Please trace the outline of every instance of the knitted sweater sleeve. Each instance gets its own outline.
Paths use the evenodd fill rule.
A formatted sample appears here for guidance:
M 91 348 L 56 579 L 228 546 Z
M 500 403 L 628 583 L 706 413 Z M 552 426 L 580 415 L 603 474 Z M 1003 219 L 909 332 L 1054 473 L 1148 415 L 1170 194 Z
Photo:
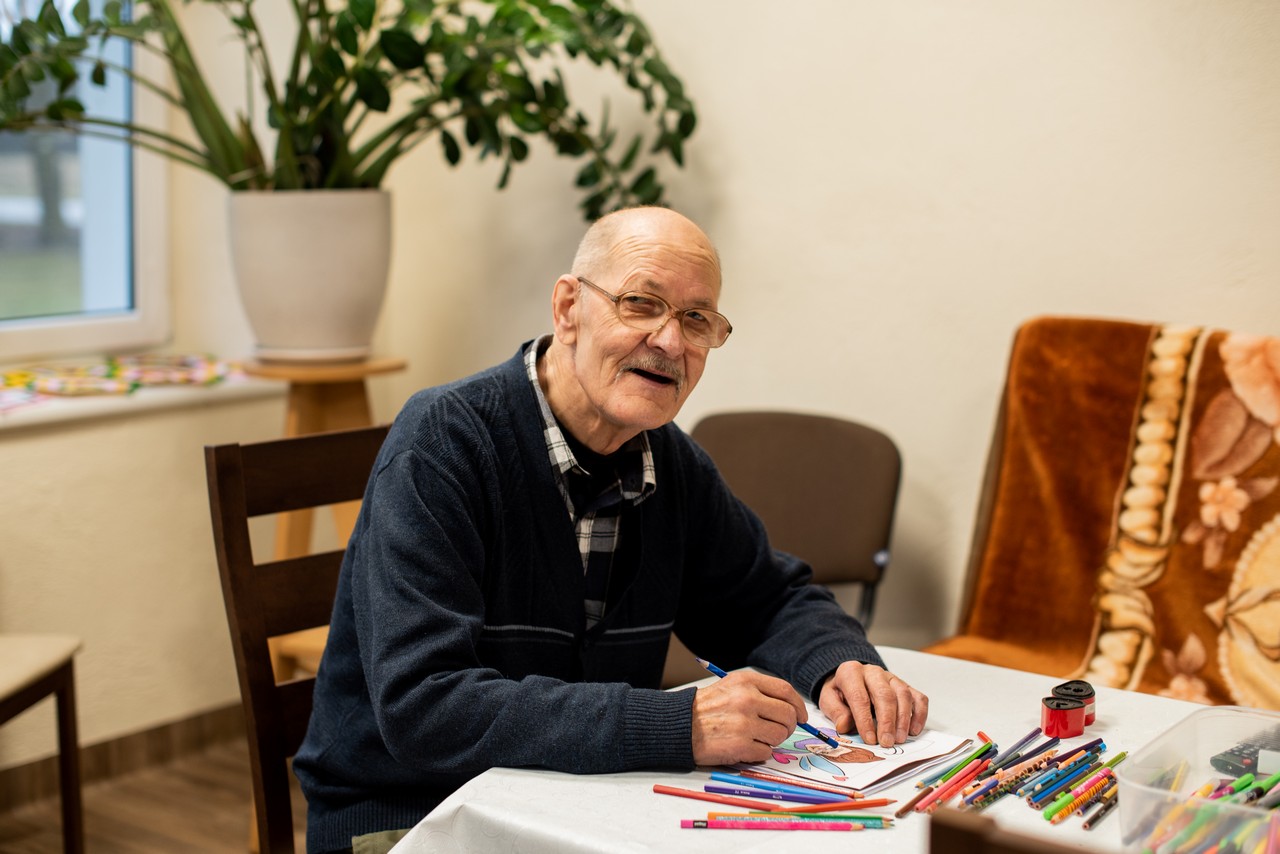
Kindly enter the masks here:
M 415 775 L 445 779 L 467 777 L 494 766 L 536 766 L 576 773 L 603 773 L 650 767 L 692 768 L 691 723 L 692 690 L 672 693 L 634 688 L 622 683 L 575 683 L 530 673 L 513 679 L 483 664 L 478 648 L 486 621 L 485 568 L 508 520 L 501 480 L 520 470 L 461 404 L 450 411 L 447 399 L 422 421 L 431 426 L 387 456 L 371 483 L 352 548 L 352 601 L 362 667 L 379 732 L 388 752 Z M 539 572 L 539 555 L 527 555 L 527 572 Z

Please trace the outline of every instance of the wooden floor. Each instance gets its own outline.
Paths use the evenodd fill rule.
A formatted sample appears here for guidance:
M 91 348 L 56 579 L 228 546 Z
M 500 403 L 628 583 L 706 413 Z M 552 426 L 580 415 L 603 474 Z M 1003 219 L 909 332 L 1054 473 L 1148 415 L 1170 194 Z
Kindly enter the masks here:
M 207 852 L 213 854 L 246 854 L 248 847 L 250 789 L 247 748 L 242 740 L 215 746 L 202 753 L 164 766 L 85 786 L 84 797 L 87 851 L 92 854 L 170 854 L 174 852 Z M 9 811 L 0 811 L 0 854 L 62 854 L 60 806 L 56 798 Z M 293 795 L 297 852 L 304 852 L 305 804 L 295 782 Z

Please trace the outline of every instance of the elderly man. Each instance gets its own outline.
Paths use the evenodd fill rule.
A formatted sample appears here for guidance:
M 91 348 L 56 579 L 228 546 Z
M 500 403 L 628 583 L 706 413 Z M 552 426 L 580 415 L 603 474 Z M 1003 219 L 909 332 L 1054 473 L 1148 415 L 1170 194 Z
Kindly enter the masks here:
M 927 698 L 887 671 L 862 630 L 797 560 L 771 550 L 760 520 L 731 494 L 707 455 L 671 423 L 703 373 L 710 350 L 725 343 L 732 326 L 717 310 L 721 280 L 719 257 L 707 236 L 688 219 L 665 208 L 635 208 L 608 215 L 589 228 L 569 273 L 557 279 L 552 294 L 553 334 L 524 345 L 510 360 L 481 374 L 414 395 L 399 415 L 375 466 L 344 564 L 308 735 L 294 764 L 309 802 L 308 850 L 333 851 L 396 838 L 466 780 L 492 766 L 536 766 L 580 774 L 762 760 L 808 716 L 802 695 L 813 699 L 838 728 L 887 746 L 920 732 L 927 717 Z M 781 676 L 742 670 L 703 688 L 671 692 L 657 690 L 672 630 L 700 655 L 731 669 L 749 665 Z

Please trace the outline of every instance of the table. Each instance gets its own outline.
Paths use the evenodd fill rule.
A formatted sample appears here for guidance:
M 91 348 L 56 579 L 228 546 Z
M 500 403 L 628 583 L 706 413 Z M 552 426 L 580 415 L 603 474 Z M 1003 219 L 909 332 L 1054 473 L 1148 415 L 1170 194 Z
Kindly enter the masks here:
M 655 782 L 699 790 L 710 780 L 706 771 L 686 772 L 652 771 L 583 776 L 541 770 L 495 768 L 469 781 L 420 822 L 393 850 L 393 854 L 449 854 L 455 852 L 562 854 L 569 852 L 772 852 L 787 850 L 917 854 L 928 850 L 928 819 L 916 813 L 896 822 L 894 829 L 853 832 L 820 832 L 680 830 L 679 819 L 703 817 L 715 805 L 651 792 Z M 891 647 L 879 649 L 890 668 L 931 697 L 930 728 L 957 735 L 973 737 L 980 728 L 999 743 L 1010 745 L 1040 723 L 1040 702 L 1062 679 Z M 1133 752 L 1201 706 L 1183 701 L 1098 686 L 1096 702 L 1097 719 L 1079 739 L 1064 739 L 1064 746 L 1103 736 L 1110 757 L 1122 750 Z M 1092 852 L 1121 852 L 1119 816 L 1111 816 L 1094 831 L 1084 831 L 1076 819 L 1053 827 L 1021 800 L 1009 795 L 983 813 L 1009 829 Z M 899 800 L 881 811 L 889 815 L 915 793 L 914 779 L 876 794 Z

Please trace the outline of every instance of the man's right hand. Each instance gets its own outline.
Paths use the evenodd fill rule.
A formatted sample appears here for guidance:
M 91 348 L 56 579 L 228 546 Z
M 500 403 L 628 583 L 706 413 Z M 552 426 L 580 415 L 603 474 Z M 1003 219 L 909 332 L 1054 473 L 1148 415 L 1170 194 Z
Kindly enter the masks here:
M 792 734 L 798 722 L 807 722 L 807 709 L 801 697 L 786 680 L 750 671 L 736 671 L 708 686 L 697 688 L 692 709 L 692 737 L 694 762 L 699 765 L 715 765 L 763 761 L 771 755 L 771 749 Z

